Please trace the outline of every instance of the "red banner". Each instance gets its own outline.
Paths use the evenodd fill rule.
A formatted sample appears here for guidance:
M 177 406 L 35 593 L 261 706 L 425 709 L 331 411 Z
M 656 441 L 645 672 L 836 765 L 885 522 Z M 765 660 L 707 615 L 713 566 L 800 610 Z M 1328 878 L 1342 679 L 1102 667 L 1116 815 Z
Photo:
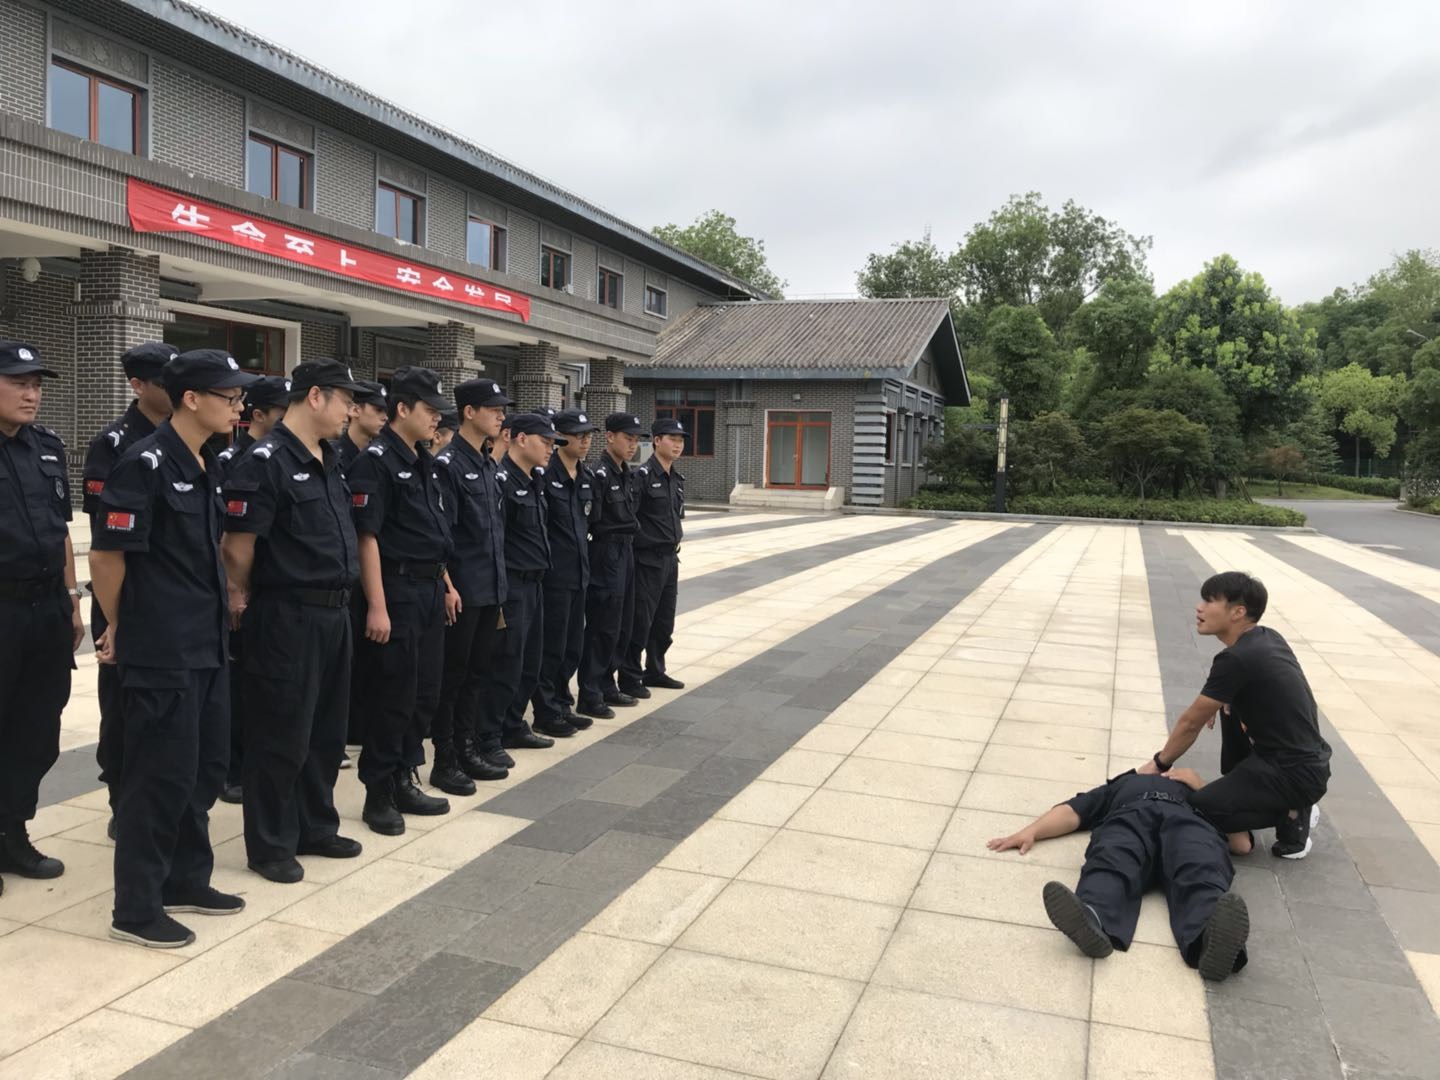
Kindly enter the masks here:
M 194 234 L 312 268 L 399 291 L 517 315 L 527 323 L 530 315 L 530 298 L 498 289 L 488 284 L 372 250 L 347 245 L 223 207 L 195 201 L 183 195 L 129 177 L 127 186 L 129 220 L 134 231 Z

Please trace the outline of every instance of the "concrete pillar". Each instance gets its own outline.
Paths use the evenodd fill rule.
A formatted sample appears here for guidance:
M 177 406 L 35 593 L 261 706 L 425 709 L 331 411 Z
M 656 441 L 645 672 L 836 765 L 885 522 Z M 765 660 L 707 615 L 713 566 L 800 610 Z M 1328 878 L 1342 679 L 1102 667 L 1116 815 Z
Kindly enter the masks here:
M 590 380 L 584 388 L 584 393 L 587 412 L 600 421 L 608 414 L 625 410 L 631 392 L 624 382 L 625 362 L 611 355 L 600 359 L 592 359 L 589 365 Z
M 542 341 L 519 346 L 516 365 L 511 379 L 513 386 L 508 389 L 510 396 L 515 399 L 519 410 L 531 410 L 543 406 L 562 408 L 565 404 L 565 381 L 560 372 L 558 345 Z
M 483 366 L 475 356 L 474 348 L 475 336 L 473 326 L 454 322 L 428 324 L 427 337 L 426 367 L 436 373 L 440 378 L 445 396 L 453 399 L 454 387 L 459 383 L 478 376 Z

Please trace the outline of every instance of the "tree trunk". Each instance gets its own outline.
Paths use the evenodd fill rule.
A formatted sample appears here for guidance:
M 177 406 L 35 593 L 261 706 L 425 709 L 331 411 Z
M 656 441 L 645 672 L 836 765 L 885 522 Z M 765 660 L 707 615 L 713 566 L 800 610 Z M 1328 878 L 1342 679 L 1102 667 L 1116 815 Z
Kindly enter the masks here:
M 1354 474 L 1356 478 L 1360 478 L 1360 438 L 1357 434 L 1355 437 L 1355 469 Z

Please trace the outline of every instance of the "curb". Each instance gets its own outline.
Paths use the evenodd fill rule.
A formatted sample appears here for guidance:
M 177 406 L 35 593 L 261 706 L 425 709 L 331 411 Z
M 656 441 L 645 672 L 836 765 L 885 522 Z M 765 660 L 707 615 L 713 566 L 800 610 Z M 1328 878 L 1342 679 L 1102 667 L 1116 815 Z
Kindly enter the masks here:
M 1434 520 L 1440 520 L 1440 515 L 1430 513 L 1423 511 L 1419 511 L 1407 509 L 1402 506 L 1398 505 L 1393 510 L 1397 512 Z
M 907 516 L 959 520 L 1023 521 L 1038 523 L 1107 525 L 1270 532 L 1301 534 L 1319 534 L 1312 526 L 1269 526 L 1110 518 L 959 511 L 938 511 L 875 507 L 862 507 L 846 505 L 839 512 L 845 514 L 882 516 Z

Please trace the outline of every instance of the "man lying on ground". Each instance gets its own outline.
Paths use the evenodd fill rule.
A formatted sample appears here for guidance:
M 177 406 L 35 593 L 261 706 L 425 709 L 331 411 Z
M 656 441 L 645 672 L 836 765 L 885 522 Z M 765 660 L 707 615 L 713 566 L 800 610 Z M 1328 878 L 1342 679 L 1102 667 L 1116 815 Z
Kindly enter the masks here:
M 1192 770 L 1176 769 L 1166 776 L 1142 774 L 1132 770 L 1056 806 L 1013 835 L 989 840 L 986 847 L 997 852 L 1015 849 L 1025 855 L 1036 842 L 1088 829 L 1092 833 L 1076 890 L 1052 880 L 1043 887 L 1043 898 L 1048 918 L 1088 956 L 1099 960 L 1117 948 L 1126 951 L 1134 937 L 1142 896 L 1153 885 L 1163 889 L 1167 899 L 1172 933 L 1186 963 L 1207 979 L 1219 981 L 1245 966 L 1249 918 L 1243 897 L 1228 891 L 1234 875 L 1226 838 L 1190 805 L 1191 794 L 1203 784 Z

